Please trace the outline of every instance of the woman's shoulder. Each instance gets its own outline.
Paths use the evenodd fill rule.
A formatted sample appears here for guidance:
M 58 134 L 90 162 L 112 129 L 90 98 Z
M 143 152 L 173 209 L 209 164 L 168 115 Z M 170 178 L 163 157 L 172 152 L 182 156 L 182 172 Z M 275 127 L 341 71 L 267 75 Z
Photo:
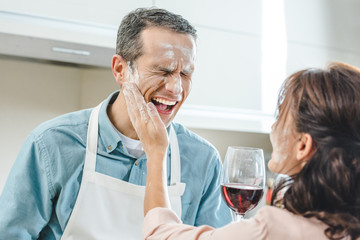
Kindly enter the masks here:
M 267 234 L 272 237 L 268 239 L 327 239 L 324 232 L 326 225 L 319 220 L 315 218 L 306 218 L 300 215 L 292 213 L 287 210 L 278 208 L 273 206 L 263 206 L 257 213 L 254 220 L 261 222 L 266 224 Z

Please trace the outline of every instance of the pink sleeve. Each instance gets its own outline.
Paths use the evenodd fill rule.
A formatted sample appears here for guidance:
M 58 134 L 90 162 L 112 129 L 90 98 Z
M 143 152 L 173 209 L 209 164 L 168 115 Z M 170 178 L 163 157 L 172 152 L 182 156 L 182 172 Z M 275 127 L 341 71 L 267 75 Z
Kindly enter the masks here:
M 148 240 L 163 239 L 175 240 L 178 239 L 209 239 L 209 236 L 214 229 L 212 227 L 208 226 L 195 227 L 193 226 L 182 224 L 182 222 L 172 210 L 167 208 L 154 208 L 148 212 L 144 219 L 143 232 L 143 238 Z
M 216 229 L 209 226 L 203 226 L 197 227 L 181 224 L 181 221 L 172 210 L 165 208 L 155 208 L 148 212 L 148 213 L 145 217 L 144 222 L 143 233 L 144 239 L 151 240 L 157 239 L 180 240 L 186 239 L 203 240 L 221 240 L 225 239 L 229 240 L 234 239 L 238 240 L 244 237 L 244 239 L 262 239 L 266 234 L 264 223 L 259 222 L 258 219 L 245 220 L 240 223 L 232 223 L 222 228 Z

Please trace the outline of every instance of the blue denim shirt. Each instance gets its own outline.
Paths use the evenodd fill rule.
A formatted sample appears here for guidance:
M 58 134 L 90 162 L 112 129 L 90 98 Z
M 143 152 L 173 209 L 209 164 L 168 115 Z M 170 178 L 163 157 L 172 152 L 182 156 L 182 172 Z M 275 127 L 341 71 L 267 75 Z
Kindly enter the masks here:
M 92 109 L 86 109 L 61 116 L 46 122 L 37 127 L 27 138 L 12 168 L 0 198 L 0 239 L 60 239 L 70 216 L 75 203 L 81 182 L 85 155 L 88 121 Z M 216 227 L 223 226 L 231 221 L 230 211 L 221 200 L 220 189 L 220 174 L 222 166 L 219 155 L 215 148 L 205 140 L 176 123 L 172 123 L 177 134 L 181 160 L 181 181 L 186 183 L 186 188 L 182 198 L 182 221 L 186 224 L 198 226 L 206 224 Z M 127 152 L 106 113 L 107 106 L 115 100 L 118 93 L 114 93 L 106 99 L 100 111 L 99 118 L 99 135 L 96 171 L 138 185 L 146 185 L 146 156 L 144 155 L 138 159 Z M 170 162 L 171 149 L 167 160 Z

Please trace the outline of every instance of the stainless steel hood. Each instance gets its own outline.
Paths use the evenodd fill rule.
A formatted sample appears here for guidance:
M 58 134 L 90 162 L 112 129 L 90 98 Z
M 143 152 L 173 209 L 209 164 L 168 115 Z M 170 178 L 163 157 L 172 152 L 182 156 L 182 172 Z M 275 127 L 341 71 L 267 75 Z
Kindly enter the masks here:
M 2 55 L 22 57 L 33 59 L 47 60 L 91 66 L 102 67 L 111 67 L 111 59 L 115 52 L 115 48 L 111 48 L 89 45 L 55 40 L 36 37 L 19 35 L 7 33 L 0 33 L 0 54 Z
M 103 67 L 110 67 L 112 57 L 115 52 L 115 46 L 117 30 L 116 26 L 53 18 L 27 14 L 0 10 L 0 55 L 20 57 L 41 60 L 47 60 L 80 65 Z

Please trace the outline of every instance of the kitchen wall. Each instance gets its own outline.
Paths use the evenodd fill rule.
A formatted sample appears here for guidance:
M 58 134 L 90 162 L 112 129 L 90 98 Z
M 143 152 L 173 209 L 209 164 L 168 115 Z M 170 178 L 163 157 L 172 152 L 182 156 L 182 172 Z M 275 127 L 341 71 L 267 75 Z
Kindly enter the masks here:
M 69 111 L 73 111 L 80 108 L 81 76 L 81 70 L 77 68 L 33 61 L 21 60 L 9 57 L 1 57 L 0 60 L 0 117 L 0 134 L 1 132 L 0 145 L 1 154 L 0 161 L 0 190 L 2 190 L 9 171 L 26 137 L 34 127 L 43 121 Z
M 28 135 L 36 126 L 44 121 L 65 113 L 78 110 L 84 108 L 92 107 L 96 105 L 114 91 L 118 90 L 118 87 L 109 68 L 80 67 L 76 65 L 52 62 L 31 60 L 6 56 L 1 56 L 0 59 L 0 131 L 1 135 L 0 142 L 0 150 L 1 154 L 0 163 L 0 192 L 2 191 L 8 174 L 24 141 Z M 217 147 L 222 157 L 224 158 L 227 146 L 232 145 L 255 146 L 260 147 L 269 152 L 271 149 L 267 134 L 205 129 L 190 128 L 195 132 L 209 140 L 213 145 Z
M 0 33 L 18 34 L 28 36 L 32 39 L 39 38 L 107 48 L 114 48 L 117 27 L 122 17 L 129 11 L 137 7 L 155 6 L 163 7 L 180 14 L 191 21 L 198 30 L 198 54 L 192 92 L 176 120 L 203 136 L 219 149 L 220 155 L 224 157 L 227 146 L 233 145 L 257 146 L 265 149 L 267 160 L 271 150 L 268 135 L 276 102 L 276 95 L 281 83 L 286 76 L 297 70 L 308 67 L 321 67 L 330 61 L 344 61 L 360 67 L 360 42 L 359 19 L 360 2 L 356 0 L 288 0 L 249 0 L 201 0 L 197 1 L 185 0 L 152 0 L 56 1 L 39 0 L 29 1 L 15 0 L 2 2 L 0 6 Z M 117 89 L 109 68 L 71 64 L 71 55 L 68 63 L 44 61 L 42 56 L 26 58 L 13 57 L 11 53 L 0 55 L 0 153 L 0 193 L 5 183 L 5 180 L 20 148 L 26 137 L 35 126 L 48 119 L 67 112 L 93 106 Z M 1 42 L 0 50 L 10 46 L 15 47 L 12 42 Z
M 59 45 L 67 44 L 67 48 L 77 51 L 90 46 L 109 49 L 114 48 L 117 27 L 123 16 L 129 11 L 137 7 L 147 7 L 152 6 L 163 7 L 182 15 L 193 23 L 198 30 L 198 56 L 192 92 L 178 119 L 187 125 L 196 128 L 265 133 L 269 132 L 276 103 L 277 93 L 281 83 L 285 77 L 297 70 L 310 67 L 322 67 L 330 61 L 343 61 L 360 66 L 360 33 L 358 24 L 359 18 L 360 2 L 356 0 L 292 0 L 288 1 L 282 0 L 225 0 L 220 2 L 216 0 L 201 0 L 197 1 L 185 0 L 120 0 L 90 1 L 83 0 L 73 1 L 54 1 L 38 0 L 30 1 L 15 0 L 3 2 L 0 6 L 0 33 L 13 34 L 28 36 L 29 40 L 44 39 L 50 41 L 36 47 L 40 51 L 30 51 L 31 47 L 23 48 L 12 42 L 6 45 L 0 45 L 0 53 L 29 56 L 46 59 L 45 50 L 53 57 L 67 61 L 88 60 L 85 55 L 51 51 L 52 47 L 59 47 L 49 42 L 56 40 Z M 97 51 L 89 51 L 88 58 L 104 57 Z M 107 66 L 106 59 L 100 66 Z M 12 51 L 5 51 L 11 47 Z

